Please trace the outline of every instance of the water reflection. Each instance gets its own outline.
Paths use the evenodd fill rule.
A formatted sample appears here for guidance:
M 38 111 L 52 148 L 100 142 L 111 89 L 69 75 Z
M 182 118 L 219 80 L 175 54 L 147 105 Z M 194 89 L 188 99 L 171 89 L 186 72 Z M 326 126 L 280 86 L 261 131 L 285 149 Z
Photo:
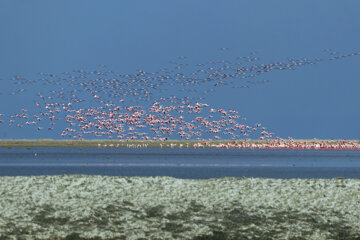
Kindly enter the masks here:
M 286 178 L 298 177 L 303 178 L 313 177 L 320 178 L 335 177 L 339 176 L 355 178 L 360 178 L 360 151 L 342 150 L 284 150 L 262 150 L 240 149 L 225 150 L 221 149 L 162 149 L 158 148 L 138 149 L 117 148 L 113 149 L 95 148 L 18 148 L 0 148 L 0 175 L 26 175 L 71 174 L 94 174 L 128 176 L 170 176 L 184 178 L 206 178 L 232 176 L 237 177 L 263 177 Z

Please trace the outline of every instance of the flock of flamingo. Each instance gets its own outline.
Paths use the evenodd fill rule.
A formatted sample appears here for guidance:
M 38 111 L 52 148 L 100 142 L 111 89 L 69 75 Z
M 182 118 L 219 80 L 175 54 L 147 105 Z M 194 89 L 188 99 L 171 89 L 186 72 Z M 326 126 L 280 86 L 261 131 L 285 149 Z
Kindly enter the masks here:
M 260 63 L 260 59 L 255 51 L 248 56 L 238 57 L 234 60 L 219 60 L 190 65 L 186 63 L 186 57 L 182 56 L 175 61 L 170 61 L 168 67 L 160 69 L 156 72 L 148 72 L 141 70 L 131 74 L 120 74 L 110 70 L 104 65 L 99 65 L 99 69 L 92 71 L 87 71 L 80 69 L 59 74 L 41 73 L 39 79 L 30 79 L 20 76 L 15 76 L 10 79 L 13 83 L 16 89 L 6 93 L 0 93 L 17 96 L 35 89 L 39 90 L 31 100 L 35 106 L 29 108 L 23 108 L 17 112 L 8 114 L 0 113 L 0 128 L 31 128 L 35 131 L 52 131 L 54 135 L 72 139 L 97 138 L 117 139 L 122 141 L 139 140 L 163 141 L 170 140 L 199 140 L 197 147 L 248 148 L 267 148 L 334 149 L 360 149 L 360 145 L 354 142 L 344 141 L 336 144 L 323 142 L 304 143 L 280 139 L 273 133 L 269 131 L 260 123 L 248 123 L 245 118 L 239 114 L 238 110 L 222 108 L 215 108 L 204 102 L 209 93 L 214 92 L 218 87 L 248 88 L 258 84 L 264 84 L 270 81 L 261 79 L 263 75 L 272 71 L 295 70 L 304 66 L 356 56 L 360 56 L 360 52 L 354 52 L 347 54 L 342 54 L 326 49 L 324 58 L 309 59 L 305 58 L 298 59 L 290 58 L 285 61 L 276 61 L 268 64 Z M 268 140 L 254 146 L 249 143 L 210 143 L 210 140 L 240 140 L 253 139 Z M 220 51 L 229 51 L 225 47 Z

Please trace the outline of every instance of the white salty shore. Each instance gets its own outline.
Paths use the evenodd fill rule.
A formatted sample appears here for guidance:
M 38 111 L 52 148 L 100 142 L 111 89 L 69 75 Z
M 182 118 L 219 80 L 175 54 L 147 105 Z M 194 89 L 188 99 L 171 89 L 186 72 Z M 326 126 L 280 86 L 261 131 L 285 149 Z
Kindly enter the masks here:
M 195 239 L 315 239 L 360 239 L 360 179 L 286 179 L 236 178 L 222 178 L 202 180 L 189 180 L 166 177 L 120 177 L 78 175 L 9 177 L 0 177 L 0 239 Z

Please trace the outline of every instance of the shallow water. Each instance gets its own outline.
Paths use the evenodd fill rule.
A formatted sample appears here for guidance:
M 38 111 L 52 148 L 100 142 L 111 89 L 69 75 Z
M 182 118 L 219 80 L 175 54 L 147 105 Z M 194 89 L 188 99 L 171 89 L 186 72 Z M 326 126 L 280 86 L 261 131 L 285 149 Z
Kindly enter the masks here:
M 268 150 L 234 149 L 230 150 L 218 149 L 191 149 L 149 148 L 145 149 L 111 148 L 80 148 L 58 147 L 34 147 L 30 148 L 18 147 L 11 148 L 0 148 L 0 176 L 17 176 L 67 174 L 88 174 L 122 176 L 169 176 L 181 178 L 199 179 L 221 177 L 255 177 L 278 178 L 332 178 L 341 176 L 347 178 L 360 178 L 360 151 L 344 150 Z

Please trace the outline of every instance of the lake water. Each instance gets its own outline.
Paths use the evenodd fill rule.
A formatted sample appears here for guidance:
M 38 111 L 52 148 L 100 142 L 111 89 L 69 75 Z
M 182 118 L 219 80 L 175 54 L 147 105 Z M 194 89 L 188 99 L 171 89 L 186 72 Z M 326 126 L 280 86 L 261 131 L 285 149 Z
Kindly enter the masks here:
M 145 149 L 111 148 L 80 148 L 58 147 L 34 147 L 30 148 L 18 147 L 8 148 L 0 147 L 0 176 L 58 175 L 63 174 L 82 174 L 124 176 L 170 176 L 178 178 L 199 179 L 225 177 L 256 177 L 279 178 L 332 178 L 336 177 L 353 178 L 360 178 L 360 151 L 342 150 L 267 150 L 233 149 L 229 150 L 221 149 L 193 149 L 149 148 Z

